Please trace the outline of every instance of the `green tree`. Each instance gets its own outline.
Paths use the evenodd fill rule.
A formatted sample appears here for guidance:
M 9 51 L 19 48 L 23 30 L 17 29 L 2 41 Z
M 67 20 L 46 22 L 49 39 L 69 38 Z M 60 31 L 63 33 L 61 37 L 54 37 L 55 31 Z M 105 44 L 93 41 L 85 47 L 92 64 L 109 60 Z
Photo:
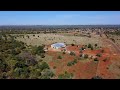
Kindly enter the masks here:
M 88 48 L 91 48 L 92 45 L 90 44 L 88 44 Z
M 42 62 L 41 66 L 40 64 L 39 67 L 41 70 L 48 69 L 49 69 L 49 65 L 45 62 Z
M 94 45 L 96 49 L 97 45 L 97 44 Z
M 101 57 L 101 54 L 99 53 L 97 54 L 96 55 L 96 56 Z
M 75 46 L 72 42 L 71 46 Z
M 94 58 L 94 61 L 98 61 L 98 58 Z
M 70 52 L 70 56 L 71 55 L 75 56 L 75 53 L 74 52 Z
M 56 58 L 61 59 L 62 59 L 62 55 L 61 57 L 60 55 Z
M 41 74 L 40 79 L 51 79 L 54 75 L 55 74 L 51 71 L 52 70 L 46 69 L 42 71 Z

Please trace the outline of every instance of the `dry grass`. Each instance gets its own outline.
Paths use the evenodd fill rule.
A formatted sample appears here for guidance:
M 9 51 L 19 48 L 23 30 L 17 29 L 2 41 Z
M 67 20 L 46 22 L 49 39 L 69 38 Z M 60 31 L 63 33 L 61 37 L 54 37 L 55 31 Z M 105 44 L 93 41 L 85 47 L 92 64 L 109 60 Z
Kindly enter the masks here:
M 96 43 L 100 44 L 99 45 L 99 46 L 103 46 L 101 40 L 100 41 L 99 37 L 95 37 L 94 39 L 94 37 L 90 38 L 86 37 L 74 36 L 69 36 L 61 35 L 55 34 L 57 35 L 53 34 L 25 34 L 23 39 L 23 37 L 17 37 L 16 39 L 20 41 L 22 41 L 28 44 L 29 45 L 38 45 L 36 46 L 44 44 L 47 45 L 57 42 L 65 42 L 67 44 L 72 44 L 73 43 L 78 45 L 82 44 L 86 44 L 90 43 L 94 45 Z M 17 34 L 13 34 L 16 36 L 17 36 Z M 30 38 L 27 37 L 28 35 L 29 37 Z M 34 35 L 36 36 L 33 36 Z

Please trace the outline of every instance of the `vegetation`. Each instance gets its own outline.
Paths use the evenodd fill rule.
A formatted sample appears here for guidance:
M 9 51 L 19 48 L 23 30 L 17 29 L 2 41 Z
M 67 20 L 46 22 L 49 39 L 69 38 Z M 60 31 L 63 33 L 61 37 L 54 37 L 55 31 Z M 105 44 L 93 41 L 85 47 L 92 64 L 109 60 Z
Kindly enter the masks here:
M 107 58 L 103 59 L 104 62 L 108 61 L 107 60 Z
M 85 54 L 84 57 L 86 60 L 88 58 L 88 54 Z
M 69 72 L 65 71 L 64 74 L 60 74 L 58 77 L 58 79 L 72 79 L 73 75 L 72 73 L 67 73 Z
M 99 53 L 97 54 L 96 55 L 96 56 L 101 57 L 101 54 Z
M 91 50 L 93 50 L 93 46 L 91 46 Z
M 62 55 L 61 57 L 60 55 L 56 58 L 61 59 L 62 59 Z
M 91 48 L 92 45 L 90 44 L 88 44 L 88 48 Z
M 56 69 L 56 66 L 54 66 L 53 69 Z
M 63 54 L 66 54 L 64 51 Z
M 97 44 L 95 44 L 95 47 L 97 47 Z
M 96 76 L 92 77 L 92 79 L 101 79 L 103 78 L 99 76 Z
M 78 55 L 81 57 L 82 57 L 83 54 Z
M 75 56 L 75 53 L 74 52 L 70 52 L 70 55 Z
M 94 61 L 98 61 L 98 58 L 94 58 Z
M 72 42 L 71 46 L 75 46 Z
M 77 60 L 75 58 L 74 61 L 68 62 L 67 66 L 71 66 L 76 64 L 77 62 Z
M 12 36 L 10 36 L 10 34 L 8 39 L 6 35 L 3 36 L 7 38 L 6 39 L 2 38 L 0 40 L 0 79 L 9 79 L 7 78 L 12 79 L 49 79 L 53 77 L 54 75 L 54 73 L 50 70 L 49 66 L 46 62 L 42 61 L 38 61 L 35 54 L 42 55 L 44 53 L 43 46 L 39 46 L 34 48 L 31 48 L 31 51 L 27 49 L 27 45 L 24 43 L 23 42 L 14 40 Z M 34 53 L 30 52 L 33 51 L 34 51 Z

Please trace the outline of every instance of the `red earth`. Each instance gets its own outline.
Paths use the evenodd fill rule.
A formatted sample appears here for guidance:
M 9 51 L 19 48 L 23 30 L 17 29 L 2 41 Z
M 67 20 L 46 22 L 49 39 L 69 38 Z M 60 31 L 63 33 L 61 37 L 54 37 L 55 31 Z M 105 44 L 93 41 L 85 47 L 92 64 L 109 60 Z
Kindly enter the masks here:
M 47 54 L 54 57 L 53 58 L 53 59 L 50 63 L 49 61 L 49 66 L 53 69 L 54 66 L 56 66 L 55 73 L 56 77 L 54 78 L 57 78 L 59 74 L 61 74 L 65 72 L 66 71 L 70 73 L 73 73 L 74 76 L 72 77 L 75 79 L 90 79 L 95 76 L 97 75 L 102 77 L 104 79 L 115 79 L 116 77 L 116 73 L 113 73 L 113 70 L 110 70 L 109 68 L 116 59 L 116 57 L 120 58 L 120 54 L 115 55 L 114 56 L 111 52 L 110 48 L 102 48 L 98 50 L 93 50 L 87 49 L 82 52 L 85 54 L 91 55 L 95 56 L 97 53 L 101 53 L 102 56 L 101 57 L 97 57 L 99 61 L 97 62 L 94 61 L 94 59 L 86 60 L 85 61 L 79 60 L 78 61 L 75 65 L 71 66 L 67 66 L 67 63 L 74 60 L 76 58 L 78 58 L 80 53 L 79 52 L 80 47 L 82 47 L 82 45 L 79 45 L 79 47 L 77 46 L 67 46 L 66 49 L 70 51 L 74 51 L 76 54 L 76 56 L 72 56 L 68 54 L 69 53 L 63 54 L 61 52 L 61 54 L 56 51 L 48 51 Z M 61 59 L 57 59 L 57 58 L 60 54 L 63 58 Z M 102 54 L 101 50 L 105 50 L 104 51 Z

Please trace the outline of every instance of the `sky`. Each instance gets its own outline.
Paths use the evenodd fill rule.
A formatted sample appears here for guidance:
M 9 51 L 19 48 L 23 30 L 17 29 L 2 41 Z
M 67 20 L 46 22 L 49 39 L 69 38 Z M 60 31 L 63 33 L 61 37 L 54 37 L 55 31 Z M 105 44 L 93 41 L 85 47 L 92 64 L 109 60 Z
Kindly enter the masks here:
M 0 11 L 0 25 L 97 25 L 101 24 L 103 25 L 108 24 L 106 25 L 111 24 L 120 24 L 120 11 Z

